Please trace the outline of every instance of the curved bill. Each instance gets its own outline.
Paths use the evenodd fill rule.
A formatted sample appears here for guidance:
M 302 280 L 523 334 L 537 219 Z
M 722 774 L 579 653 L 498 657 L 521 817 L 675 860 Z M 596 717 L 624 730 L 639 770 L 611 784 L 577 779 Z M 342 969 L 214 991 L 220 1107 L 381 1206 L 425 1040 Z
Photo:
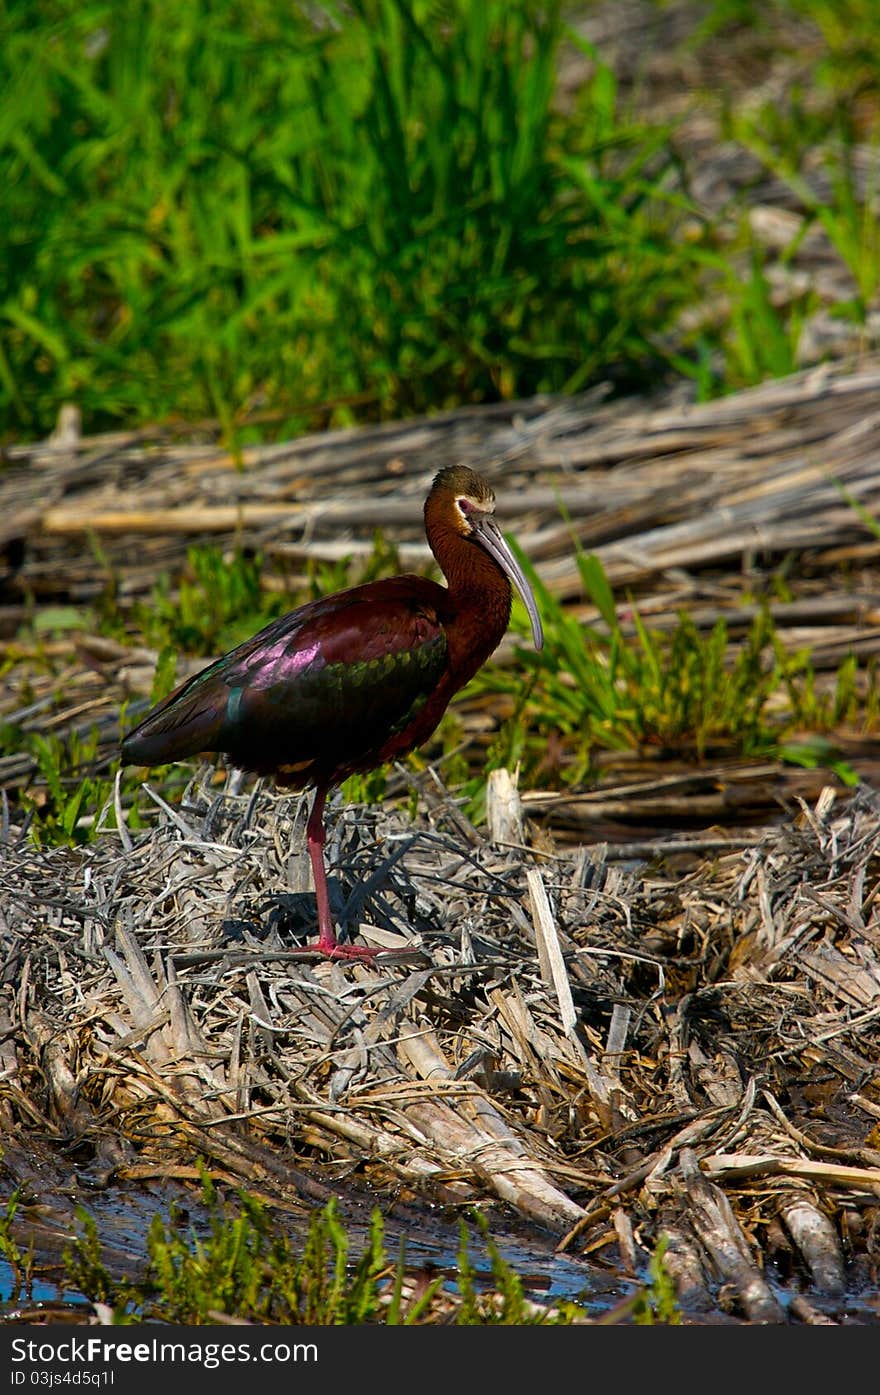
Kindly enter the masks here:
M 543 647 L 543 630 L 534 595 L 530 586 L 516 558 L 491 515 L 470 513 L 468 520 L 472 524 L 475 540 L 479 542 L 500 566 L 517 590 L 526 608 L 530 620 L 534 647 L 539 650 Z

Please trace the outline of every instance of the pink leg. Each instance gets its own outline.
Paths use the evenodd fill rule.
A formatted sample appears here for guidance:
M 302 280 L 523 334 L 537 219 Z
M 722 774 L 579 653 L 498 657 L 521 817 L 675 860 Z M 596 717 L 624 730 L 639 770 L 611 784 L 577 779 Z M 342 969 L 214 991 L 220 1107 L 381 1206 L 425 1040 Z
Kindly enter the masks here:
M 371 960 L 380 951 L 370 948 L 338 944 L 333 926 L 328 893 L 324 855 L 326 836 L 324 821 L 324 811 L 327 789 L 319 786 L 316 791 L 307 826 L 307 843 L 316 895 L 319 936 L 314 949 L 328 957 Z
M 323 816 L 327 790 L 319 786 L 316 790 L 307 826 L 307 842 L 317 902 L 319 936 L 317 947 L 324 951 L 332 951 L 336 946 L 336 939 L 331 916 L 324 858 L 326 835 Z

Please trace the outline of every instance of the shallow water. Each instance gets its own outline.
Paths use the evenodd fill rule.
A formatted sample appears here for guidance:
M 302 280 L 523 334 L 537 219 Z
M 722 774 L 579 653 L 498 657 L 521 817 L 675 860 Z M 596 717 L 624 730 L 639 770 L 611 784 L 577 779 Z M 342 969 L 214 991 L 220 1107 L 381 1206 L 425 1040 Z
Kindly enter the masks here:
M 590 1318 L 600 1318 L 636 1292 L 649 1280 L 646 1273 L 634 1276 L 615 1269 L 616 1249 L 609 1245 L 607 1263 L 556 1252 L 557 1238 L 498 1210 L 488 1213 L 490 1235 L 503 1260 L 519 1275 L 526 1297 L 546 1306 L 555 1300 L 579 1303 Z M 110 1187 L 76 1198 L 95 1220 L 105 1264 L 115 1278 L 138 1277 L 147 1261 L 147 1231 L 157 1214 L 170 1229 L 175 1206 L 182 1220 L 184 1233 L 204 1239 L 210 1232 L 211 1214 L 196 1193 L 171 1183 Z M 39 1221 L 30 1227 L 26 1208 L 19 1215 L 15 1239 L 23 1252 L 32 1241 L 38 1274 L 27 1295 L 15 1294 L 13 1268 L 0 1258 L 0 1322 L 21 1310 L 47 1304 L 54 1319 L 57 1308 L 67 1308 L 66 1321 L 86 1320 L 87 1299 L 65 1285 L 62 1250 L 78 1227 L 70 1201 L 64 1198 L 47 1225 L 48 1206 L 39 1205 Z M 404 1238 L 406 1272 L 429 1281 L 439 1276 L 451 1294 L 457 1290 L 460 1232 L 456 1209 L 428 1204 L 382 1207 L 385 1252 L 393 1263 Z M 880 1325 L 880 1292 L 864 1285 L 832 1303 L 806 1291 L 811 1306 L 835 1325 Z M 482 1232 L 470 1221 L 467 1250 L 477 1286 L 492 1286 L 491 1261 Z M 367 1239 L 363 1205 L 357 1218 L 344 1217 L 353 1259 Z M 786 1312 L 799 1287 L 769 1273 L 766 1277 Z M 686 1323 L 709 1324 L 742 1322 L 724 1312 L 720 1304 L 715 1312 L 683 1315 Z M 274 1213 L 291 1240 L 305 1237 L 307 1220 Z M 233 1199 L 226 1208 L 232 1216 L 237 1210 Z M 800 1324 L 803 1319 L 792 1313 L 791 1322 Z
M 170 1229 L 173 1206 L 184 1216 L 184 1230 L 204 1239 L 210 1231 L 210 1213 L 196 1195 L 176 1184 L 108 1187 L 79 1200 L 95 1221 L 105 1263 L 115 1278 L 138 1276 L 147 1261 L 147 1231 L 157 1214 Z M 526 1296 L 544 1305 L 558 1299 L 578 1302 L 594 1317 L 607 1310 L 639 1287 L 636 1278 L 618 1276 L 605 1267 L 555 1252 L 555 1237 L 517 1225 L 509 1231 L 497 1217 L 490 1218 L 490 1235 L 504 1261 L 518 1273 Z M 431 1279 L 441 1277 L 451 1293 L 456 1291 L 461 1238 L 455 1210 L 426 1204 L 401 1215 L 393 1206 L 383 1214 L 385 1253 L 394 1262 L 404 1239 L 406 1271 Z M 39 1275 L 27 1296 L 34 1302 L 83 1304 L 84 1296 L 64 1286 L 63 1248 L 78 1227 L 70 1207 L 48 1229 L 43 1223 L 28 1232 L 27 1213 L 22 1211 L 15 1238 L 23 1252 L 32 1240 Z M 468 1255 L 478 1286 L 492 1284 L 491 1262 L 482 1233 L 471 1222 L 468 1226 Z M 20 1305 L 22 1295 L 14 1295 L 14 1272 L 7 1262 L 0 1259 L 0 1312 Z M 360 1219 L 344 1218 L 354 1258 L 366 1240 L 366 1227 Z M 307 1221 L 278 1215 L 277 1222 L 293 1240 L 305 1237 Z M 233 1201 L 228 1208 L 233 1215 L 236 1209 Z

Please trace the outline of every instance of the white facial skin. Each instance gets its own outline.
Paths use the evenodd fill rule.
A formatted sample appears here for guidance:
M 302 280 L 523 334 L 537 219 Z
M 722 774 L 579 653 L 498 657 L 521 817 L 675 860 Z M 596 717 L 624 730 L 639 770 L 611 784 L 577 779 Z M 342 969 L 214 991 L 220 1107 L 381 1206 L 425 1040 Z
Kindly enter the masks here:
M 464 524 L 467 532 L 473 531 L 471 515 L 477 515 L 494 513 L 495 503 L 494 498 L 489 498 L 479 502 L 469 496 L 460 496 L 455 499 L 456 506 Z

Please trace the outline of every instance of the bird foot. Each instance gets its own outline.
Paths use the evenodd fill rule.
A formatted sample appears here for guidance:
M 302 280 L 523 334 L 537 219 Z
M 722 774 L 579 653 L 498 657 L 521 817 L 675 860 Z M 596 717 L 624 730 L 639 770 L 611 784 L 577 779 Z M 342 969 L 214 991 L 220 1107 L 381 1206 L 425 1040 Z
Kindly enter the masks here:
M 317 951 L 327 958 L 346 960 L 358 960 L 370 962 L 382 952 L 381 948 L 351 945 L 338 943 L 331 946 L 323 946 L 319 943 L 315 947 Z
M 328 959 L 371 962 L 384 951 L 379 947 L 370 947 L 336 943 L 328 944 L 319 941 L 315 943 L 296 947 L 286 951 L 290 954 L 316 957 Z

